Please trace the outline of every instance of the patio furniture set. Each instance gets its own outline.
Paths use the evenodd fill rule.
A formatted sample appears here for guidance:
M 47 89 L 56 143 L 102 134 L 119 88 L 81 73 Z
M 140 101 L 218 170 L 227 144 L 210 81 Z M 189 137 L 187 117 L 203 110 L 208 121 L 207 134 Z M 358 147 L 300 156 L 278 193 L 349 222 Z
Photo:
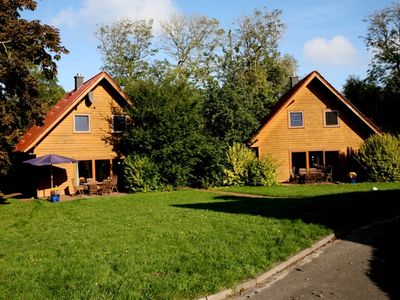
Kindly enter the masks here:
M 78 196 L 89 195 L 100 195 L 111 194 L 115 191 L 118 192 L 117 184 L 118 180 L 118 175 L 114 175 L 109 179 L 105 179 L 102 181 L 97 181 L 93 178 L 87 178 L 81 177 L 79 180 L 79 185 L 76 184 L 76 180 L 73 178 L 71 178 L 74 190 L 74 195 L 80 195 Z
M 297 174 L 293 173 L 290 182 L 293 183 L 304 183 L 302 184 L 308 183 L 329 182 L 333 182 L 333 178 L 332 177 L 333 173 L 333 169 L 332 166 L 318 166 L 314 168 L 309 168 L 308 170 L 305 168 L 299 168 L 299 170 Z

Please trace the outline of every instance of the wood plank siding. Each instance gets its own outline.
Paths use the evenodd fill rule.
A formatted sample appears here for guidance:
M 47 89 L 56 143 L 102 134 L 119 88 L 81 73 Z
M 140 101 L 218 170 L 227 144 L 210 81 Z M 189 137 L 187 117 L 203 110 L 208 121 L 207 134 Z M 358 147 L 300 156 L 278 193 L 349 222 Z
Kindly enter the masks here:
M 340 157 L 345 157 L 350 149 L 357 150 L 366 137 L 371 134 L 371 131 L 343 102 L 339 101 L 337 97 L 319 78 L 316 77 L 305 84 L 289 97 L 269 119 L 261 128 L 253 139 L 252 147 L 258 148 L 259 156 L 270 155 L 276 159 L 279 165 L 278 182 L 288 181 L 292 173 L 292 163 L 291 161 L 293 152 L 306 152 L 307 166 L 309 165 L 309 160 L 308 153 L 316 151 L 337 151 Z M 293 128 L 289 126 L 289 112 L 302 112 L 303 116 L 303 127 Z M 339 121 L 338 126 L 329 127 L 325 126 L 325 111 L 338 111 Z
M 73 158 L 89 166 L 91 175 L 94 179 L 98 175 L 106 178 L 112 175 L 112 164 L 117 155 L 110 144 L 106 140 L 112 133 L 112 115 L 123 113 L 124 107 L 130 103 L 128 97 L 116 84 L 107 73 L 101 72 L 84 83 L 68 94 L 55 105 L 47 114 L 42 127 L 33 127 L 29 129 L 16 147 L 16 152 L 24 152 L 37 157 L 49 154 L 55 154 Z M 58 164 L 53 166 L 54 174 L 54 184 L 58 186 L 62 194 L 67 193 L 73 193 L 72 179 L 78 180 L 80 176 L 78 164 Z M 36 185 L 38 197 L 46 197 L 50 195 L 49 184 L 49 171 L 44 167 L 40 167 L 35 170 L 39 178 L 32 178 Z M 89 120 L 89 131 L 75 131 L 75 116 L 87 116 Z M 96 167 L 99 169 L 105 162 L 107 174 L 97 172 Z M 100 180 L 105 178 L 96 178 Z
M 82 101 L 52 130 L 34 150 L 34 154 L 38 157 L 50 153 L 56 153 L 56 154 L 74 158 L 80 160 L 111 160 L 118 155 L 113 151 L 111 145 L 106 143 L 105 138 L 111 134 L 110 119 L 113 112 L 113 107 L 118 107 L 118 104 L 106 90 L 103 83 L 99 85 L 93 90 L 94 102 L 91 106 L 87 106 L 84 100 Z M 74 132 L 74 115 L 89 115 L 90 132 Z M 55 166 L 66 170 L 68 179 L 76 178 L 78 173 L 76 164 L 64 164 Z M 71 180 L 67 180 L 59 186 L 62 192 L 73 191 Z M 41 190 L 39 196 L 47 196 L 49 192 L 48 190 Z

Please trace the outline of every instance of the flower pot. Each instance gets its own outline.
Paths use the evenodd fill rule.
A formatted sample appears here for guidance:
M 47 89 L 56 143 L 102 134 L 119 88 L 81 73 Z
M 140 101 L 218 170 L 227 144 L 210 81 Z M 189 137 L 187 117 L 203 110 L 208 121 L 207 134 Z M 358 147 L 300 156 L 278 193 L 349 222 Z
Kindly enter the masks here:
M 54 194 L 56 195 L 51 195 L 50 198 L 51 202 L 59 202 L 60 200 L 60 195 Z
M 356 183 L 356 178 L 351 178 L 351 183 L 354 184 Z

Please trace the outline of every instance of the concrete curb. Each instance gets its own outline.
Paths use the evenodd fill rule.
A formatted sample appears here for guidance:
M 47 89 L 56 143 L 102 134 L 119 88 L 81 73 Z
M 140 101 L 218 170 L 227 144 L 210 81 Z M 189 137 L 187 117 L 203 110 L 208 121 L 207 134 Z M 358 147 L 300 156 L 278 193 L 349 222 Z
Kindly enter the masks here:
M 233 288 L 224 290 L 219 292 L 215 294 L 209 295 L 196 300 L 220 300 L 225 299 L 230 296 L 241 293 L 248 289 L 253 288 L 261 284 L 275 275 L 281 272 L 286 269 L 290 266 L 310 255 L 322 247 L 334 241 L 336 238 L 334 234 L 331 234 L 314 243 L 311 247 L 305 249 L 291 257 L 287 260 L 275 266 L 271 269 L 261 274 L 254 279 L 249 280 L 239 284 Z

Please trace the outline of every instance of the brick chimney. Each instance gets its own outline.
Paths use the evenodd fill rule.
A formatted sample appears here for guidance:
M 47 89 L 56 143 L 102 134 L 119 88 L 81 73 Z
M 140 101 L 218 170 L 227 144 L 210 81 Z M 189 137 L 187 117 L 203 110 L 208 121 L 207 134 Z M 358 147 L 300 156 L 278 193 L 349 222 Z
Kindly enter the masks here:
M 299 77 L 295 75 L 294 75 L 290 77 L 290 87 L 294 87 L 299 81 Z
M 77 74 L 74 76 L 75 84 L 75 90 L 77 90 L 83 83 L 84 78 L 81 74 Z

